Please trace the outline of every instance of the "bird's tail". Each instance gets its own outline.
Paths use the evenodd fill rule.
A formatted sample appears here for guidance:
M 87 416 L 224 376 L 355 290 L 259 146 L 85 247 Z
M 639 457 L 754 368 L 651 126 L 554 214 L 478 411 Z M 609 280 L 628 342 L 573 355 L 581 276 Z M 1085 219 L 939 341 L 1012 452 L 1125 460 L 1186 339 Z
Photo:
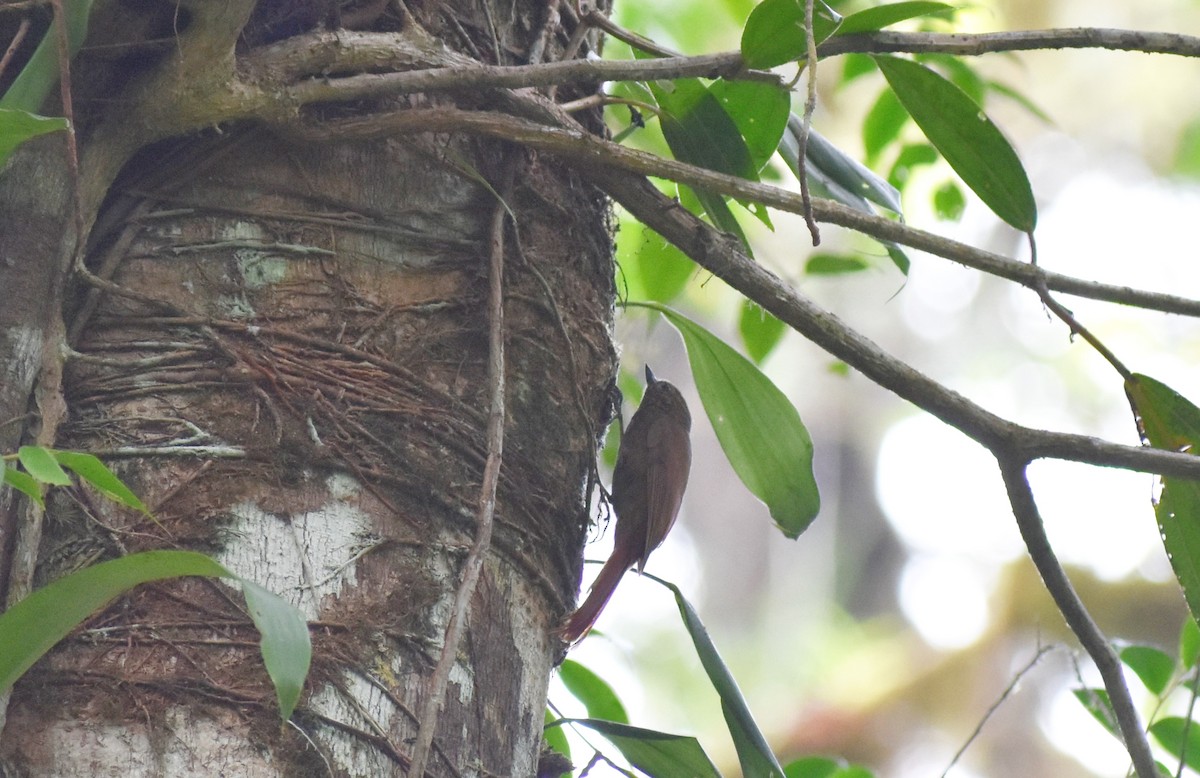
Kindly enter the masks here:
M 632 563 L 622 558 L 620 554 L 615 553 L 606 562 L 589 591 L 588 595 L 584 601 L 567 619 L 559 631 L 560 637 L 569 644 L 575 643 L 587 634 L 600 614 L 615 590 L 622 577 Z

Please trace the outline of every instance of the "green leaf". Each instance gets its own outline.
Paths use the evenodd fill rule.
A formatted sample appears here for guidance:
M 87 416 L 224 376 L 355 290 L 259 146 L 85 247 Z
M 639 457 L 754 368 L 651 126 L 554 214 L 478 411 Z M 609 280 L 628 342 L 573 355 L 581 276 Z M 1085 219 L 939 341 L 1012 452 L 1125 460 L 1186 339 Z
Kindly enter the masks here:
M 702 664 L 721 701 L 722 711 L 737 751 L 743 775 L 768 777 L 783 776 L 783 770 L 754 719 L 732 674 L 724 663 L 698 615 L 677 587 L 672 584 L 663 582 L 673 592 L 683 620 Z
M 765 69 L 803 58 L 807 50 L 804 2 L 800 0 L 763 0 L 749 16 L 741 37 L 741 52 L 746 67 L 754 69 Z M 818 44 L 834 33 L 843 18 L 820 0 L 814 2 L 813 27 L 814 37 Z
M 1183 758 L 1188 767 L 1194 770 L 1200 770 L 1200 723 L 1180 717 L 1166 717 L 1151 724 L 1148 731 L 1159 743 L 1164 748 L 1177 759 Z
M 1018 230 L 1030 233 L 1036 225 L 1037 210 L 1029 180 L 1016 153 L 1000 131 L 973 101 L 959 88 L 932 70 L 909 60 L 887 56 L 876 56 L 875 60 L 897 97 L 927 137 L 967 185 L 1002 219 Z
M 284 719 L 291 715 L 311 659 L 311 648 L 307 627 L 301 615 L 279 598 L 251 582 L 238 578 L 218 563 L 203 554 L 185 551 L 151 551 L 131 555 L 98 564 L 70 574 L 32 593 L 0 616 L 0 692 L 6 690 L 45 653 L 90 615 L 133 587 L 146 582 L 191 575 L 237 579 L 242 585 L 252 618 L 262 635 L 262 654 L 269 674 L 275 684 Z
M 544 719 L 543 739 L 549 747 L 569 760 L 571 756 L 571 750 L 564 730 L 559 726 L 552 726 L 559 718 L 547 707 Z
M 59 79 L 59 74 L 56 26 L 51 24 L 30 59 L 9 88 L 0 99 L 0 107 L 37 112 Z M 72 0 L 62 4 L 66 13 L 69 55 L 73 57 L 78 51 L 86 36 L 92 0 Z
M 837 147 L 823 136 L 810 129 L 806 151 L 806 157 L 809 164 L 820 170 L 840 186 L 856 195 L 897 213 L 903 212 L 898 190 L 871 170 Z M 798 140 L 802 132 L 802 119 L 794 114 L 788 119 L 788 128 Z
M 557 723 L 583 726 L 600 734 L 610 741 L 634 767 L 652 776 L 686 776 L 690 778 L 720 778 L 720 774 L 695 738 L 658 732 L 618 723 L 595 719 L 560 719 Z
M 654 303 L 628 303 L 660 311 L 683 336 L 693 374 L 704 408 L 727 458 L 746 487 L 767 505 L 773 518 L 785 535 L 794 539 L 809 526 L 819 510 L 819 496 L 812 470 L 813 445 L 809 435 L 793 405 L 781 391 L 747 359 L 701 326 L 668 307 Z
M 806 757 L 792 762 L 785 766 L 784 771 L 786 778 L 831 778 L 840 770 L 844 763 L 840 761 L 822 757 Z
M 962 191 L 954 181 L 947 181 L 934 191 L 932 201 L 937 218 L 948 221 L 957 221 L 962 215 L 966 206 L 966 199 Z
M 643 298 L 665 303 L 669 302 L 680 294 L 696 270 L 696 264 L 678 249 L 651 229 L 629 218 L 623 218 L 617 238 L 618 262 L 621 272 L 617 280 L 620 296 L 632 298 Z
M 142 501 L 114 474 L 94 455 L 79 452 L 63 451 L 54 451 L 53 455 L 56 461 L 74 472 L 81 478 L 110 499 L 126 506 L 148 514 L 148 510 Z
M 739 332 L 747 352 L 756 364 L 761 364 L 783 337 L 787 329 L 785 324 L 752 301 L 747 300 L 743 302 L 739 319 Z
M 910 179 L 913 172 L 917 167 L 935 164 L 940 158 L 936 149 L 927 143 L 905 144 L 898 154 L 888 174 L 888 181 L 893 185 L 899 188 L 904 188 Z
M 810 256 L 806 264 L 805 273 L 812 275 L 834 275 L 859 272 L 868 268 L 869 264 L 859 256 L 849 255 L 842 255 L 822 252 Z
M 1106 691 L 1100 688 L 1089 688 L 1085 689 L 1074 689 L 1073 693 L 1076 698 L 1110 734 L 1120 739 L 1116 725 L 1116 717 L 1111 705 L 1110 699 Z
M 1121 661 L 1135 673 L 1149 691 L 1156 695 L 1161 696 L 1167 688 L 1173 676 L 1175 664 L 1174 660 L 1165 653 L 1153 647 L 1135 645 L 1123 648 L 1119 654 Z
M 559 668 L 560 678 L 568 691 L 586 707 L 589 718 L 628 724 L 629 720 L 627 713 L 619 698 L 609 684 L 590 669 L 573 660 L 566 659 Z
M 776 151 L 789 120 L 791 100 L 787 91 L 775 84 L 749 81 L 734 81 L 718 80 L 709 87 L 709 91 L 735 124 L 750 155 L 755 172 L 761 171 Z
M 228 571 L 208 557 L 198 553 L 175 551 L 157 551 L 131 555 L 80 570 L 35 591 L 0 615 L 0 691 L 7 690 L 39 658 L 91 614 L 127 590 L 141 583 L 184 575 L 229 576 Z
M 0 167 L 1 169 L 18 145 L 36 136 L 66 129 L 68 125 L 66 119 L 62 118 L 41 116 L 21 110 L 0 108 Z
M 266 669 L 274 685 L 283 720 L 289 719 L 299 699 L 310 664 L 312 655 L 310 637 L 306 622 L 291 605 L 278 596 L 255 583 L 239 578 L 251 618 L 262 636 L 261 651 Z
M 28 474 L 6 466 L 3 471 L 3 483 L 24 494 L 44 509 L 45 505 L 40 484 Z
M 884 89 L 869 110 L 863 121 L 862 136 L 866 165 L 876 165 L 884 149 L 899 137 L 901 131 L 910 118 L 908 113 L 893 91 Z
M 1195 667 L 1200 651 L 1200 628 L 1197 624 L 1195 618 L 1189 615 L 1184 621 L 1180 631 L 1179 642 L 1179 651 L 1180 661 L 1183 667 L 1189 670 Z
M 22 446 L 18 451 L 18 459 L 29 475 L 39 482 L 53 485 L 64 486 L 72 483 L 70 478 L 55 460 L 53 451 L 47 448 L 32 446 Z
M 1163 478 L 1163 488 L 1155 512 L 1165 549 L 1193 617 L 1200 617 L 1200 481 L 1176 478 Z M 1200 409 L 1166 385 L 1145 375 L 1135 374 L 1125 384 L 1126 392 L 1134 410 L 1140 433 L 1153 447 L 1173 451 L 1196 451 L 1200 438 Z
M 911 2 L 900 2 L 873 7 L 847 16 L 837 30 L 836 35 L 841 36 L 876 31 L 905 20 L 932 14 L 953 14 L 956 9 L 950 5 L 938 2 L 927 2 L 915 0 Z

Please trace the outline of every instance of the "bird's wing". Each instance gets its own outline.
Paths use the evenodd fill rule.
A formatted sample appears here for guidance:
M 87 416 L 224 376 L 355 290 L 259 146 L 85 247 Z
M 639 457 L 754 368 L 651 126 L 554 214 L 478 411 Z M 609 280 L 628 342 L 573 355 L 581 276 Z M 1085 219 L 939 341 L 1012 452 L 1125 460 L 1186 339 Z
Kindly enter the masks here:
M 650 553 L 661 544 L 676 520 L 689 475 L 691 459 L 690 440 L 688 430 L 677 422 L 668 418 L 659 418 L 652 424 L 647 437 L 646 508 L 647 522 L 646 543 L 639 565 L 639 572 Z

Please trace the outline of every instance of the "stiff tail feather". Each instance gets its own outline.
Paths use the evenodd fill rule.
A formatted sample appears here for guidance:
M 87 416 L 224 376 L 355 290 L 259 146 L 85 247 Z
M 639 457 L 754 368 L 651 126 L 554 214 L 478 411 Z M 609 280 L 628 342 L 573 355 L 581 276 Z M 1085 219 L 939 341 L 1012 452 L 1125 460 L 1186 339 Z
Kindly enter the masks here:
M 614 553 L 606 562 L 589 591 L 587 598 L 567 619 L 559 631 L 560 637 L 570 645 L 583 638 L 592 627 L 615 590 L 622 577 L 633 562 L 619 557 L 623 556 Z

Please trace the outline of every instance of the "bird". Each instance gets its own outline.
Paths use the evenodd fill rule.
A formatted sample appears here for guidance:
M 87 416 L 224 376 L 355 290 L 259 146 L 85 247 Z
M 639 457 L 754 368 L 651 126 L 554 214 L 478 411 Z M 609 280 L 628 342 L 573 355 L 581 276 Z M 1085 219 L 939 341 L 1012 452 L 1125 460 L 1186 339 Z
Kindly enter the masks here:
M 666 380 L 658 380 L 647 364 L 645 368 L 647 387 L 640 405 L 624 431 L 613 475 L 610 502 L 616 517 L 614 547 L 611 555 L 602 568 L 583 603 L 567 619 L 558 633 L 567 644 L 575 644 L 587 634 L 612 595 L 625 572 L 636 564 L 640 575 L 649 556 L 663 541 L 676 521 L 689 476 L 691 460 L 690 432 L 691 418 L 686 402 L 677 388 Z

